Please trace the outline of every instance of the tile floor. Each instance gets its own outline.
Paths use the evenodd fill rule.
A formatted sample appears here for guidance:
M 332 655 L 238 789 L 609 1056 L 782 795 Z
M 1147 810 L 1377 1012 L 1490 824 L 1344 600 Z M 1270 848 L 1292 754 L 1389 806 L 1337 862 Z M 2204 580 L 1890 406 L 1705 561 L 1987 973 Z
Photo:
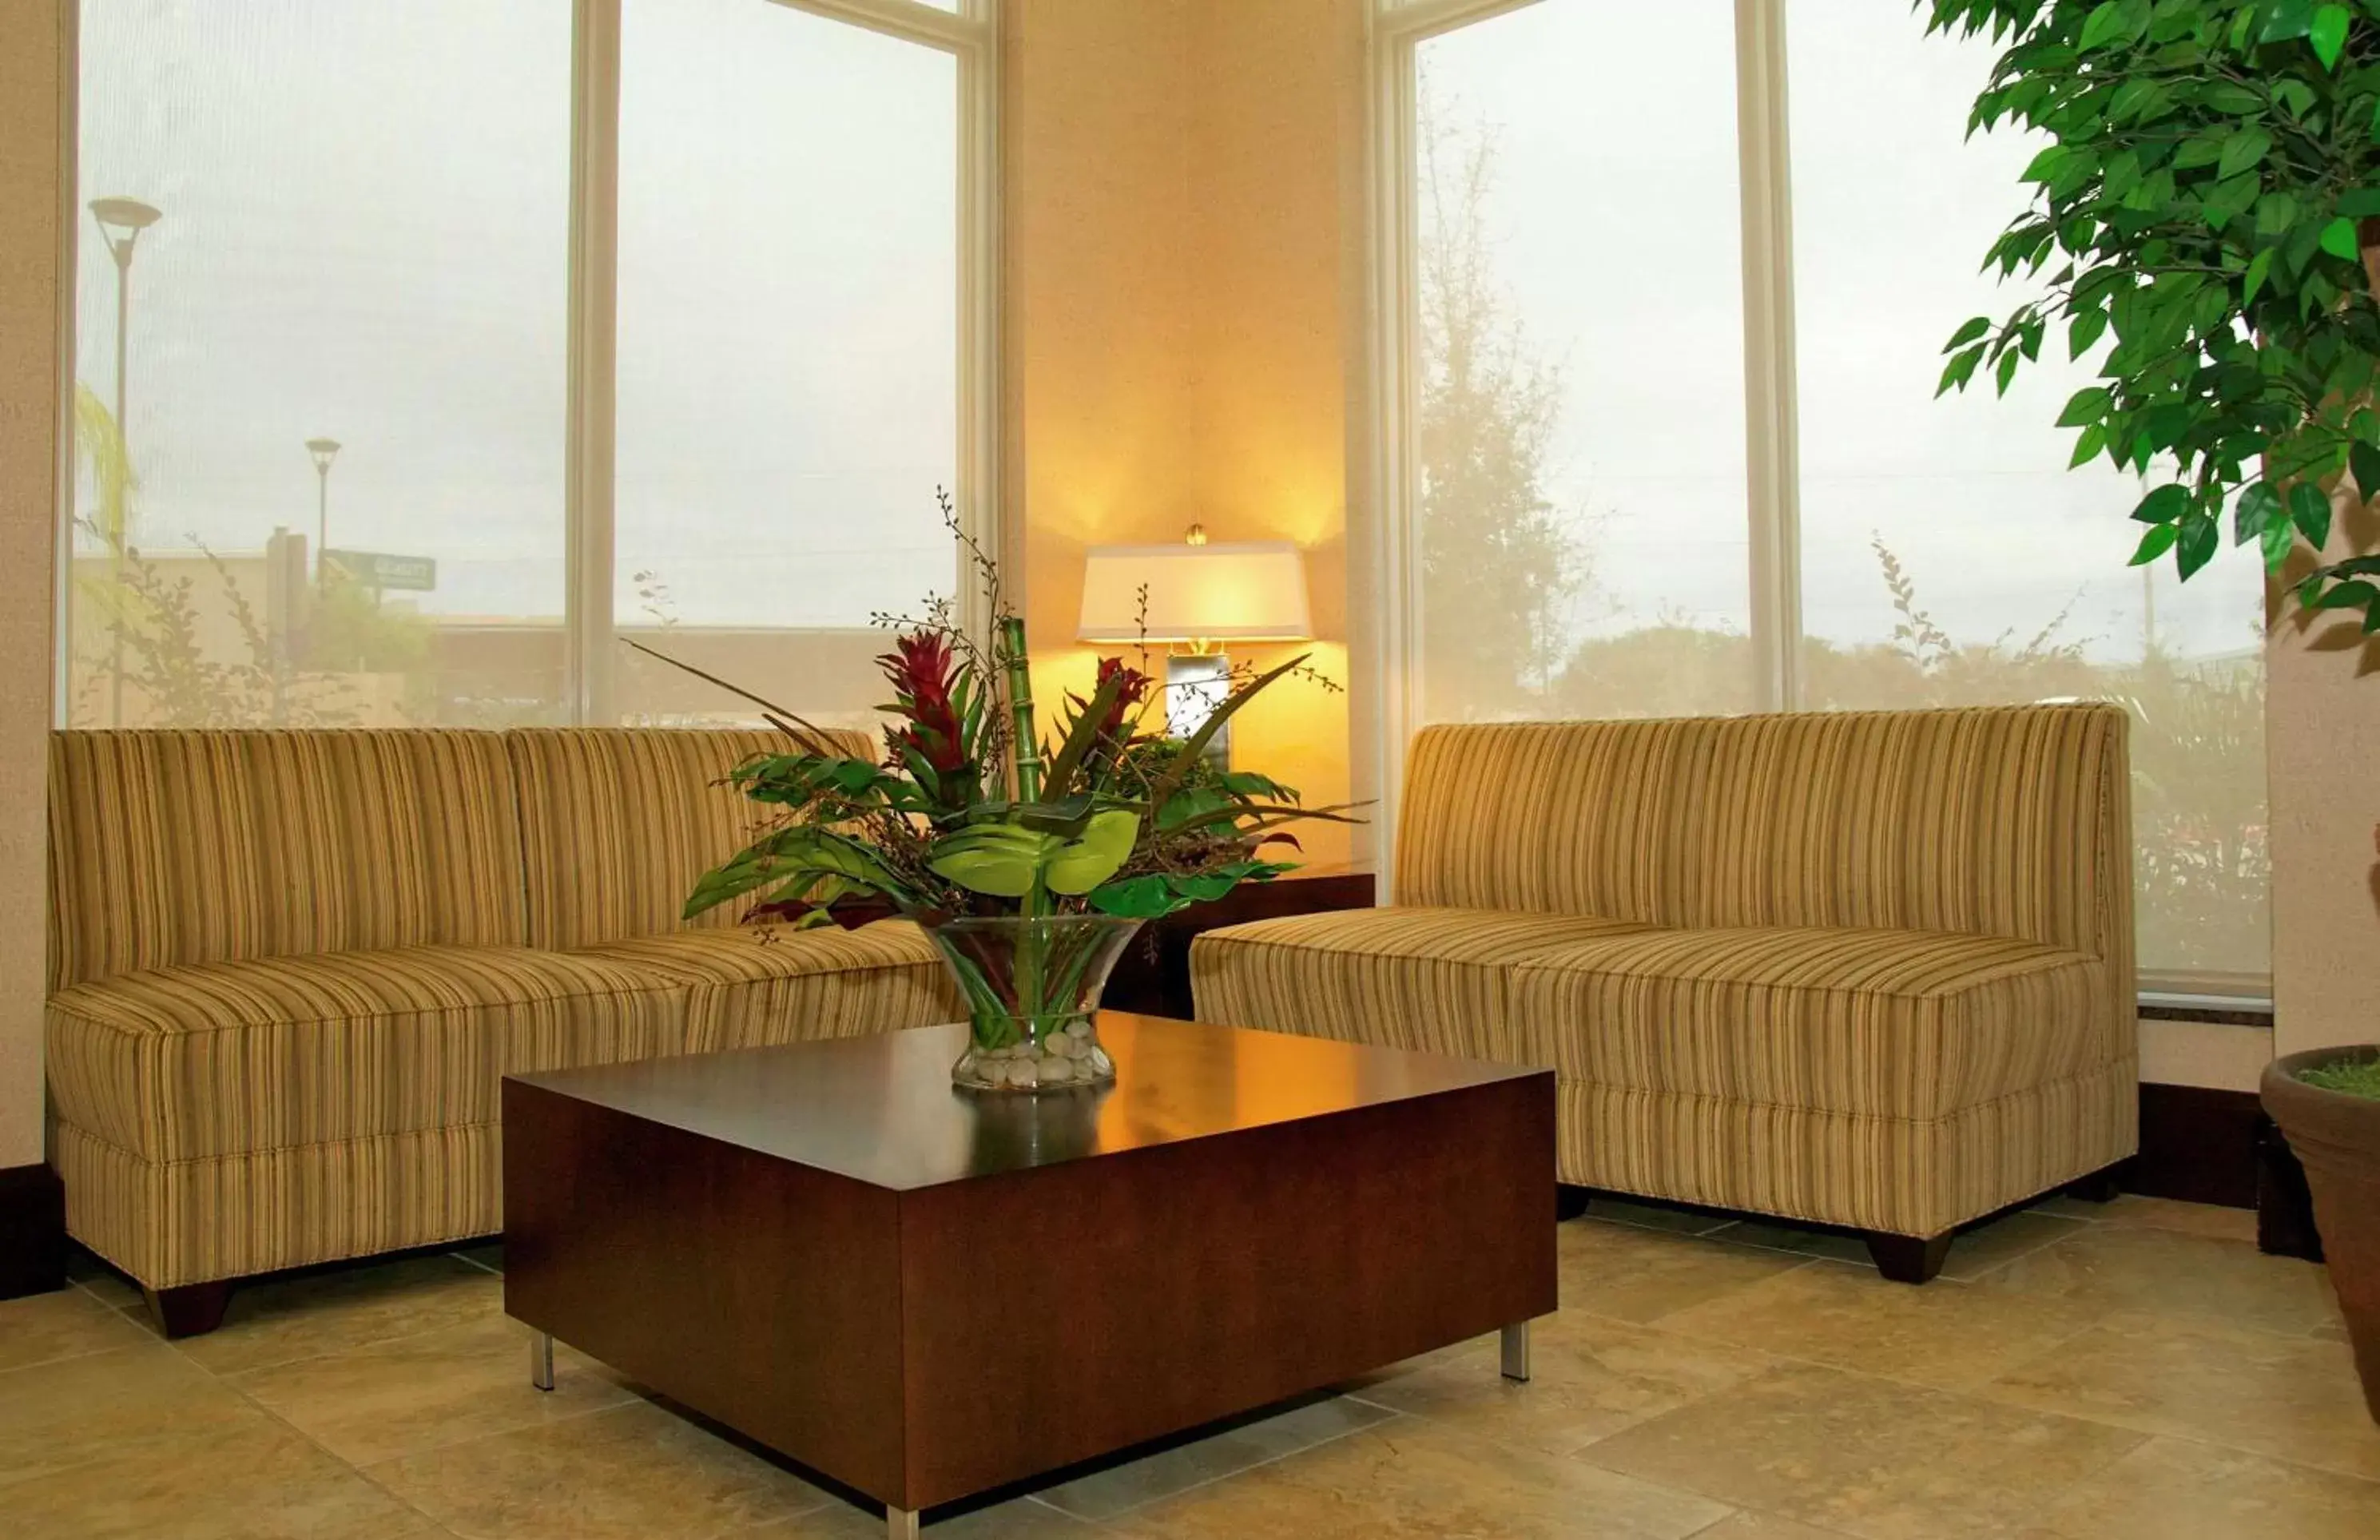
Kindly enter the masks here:
M 2251 1215 L 2130 1197 L 2102 1208 L 2058 1199 L 1961 1238 L 1942 1280 L 1920 1291 L 1881 1281 L 1835 1238 L 1606 1202 L 1560 1231 L 1564 1309 L 1536 1328 L 1535 1381 L 1506 1386 L 1488 1338 L 1368 1376 L 1337 1393 L 964 1511 L 929 1515 L 928 1534 L 944 1540 L 1352 1540 L 1355 1536 L 1633 1540 L 1911 1540 L 1993 1535 L 2026 1540 L 2372 1540 L 2380 1534 L 2380 1431 L 2366 1418 L 2322 1270 L 2255 1253 Z M 552 1396 L 527 1386 L 522 1332 L 503 1316 L 497 1249 L 341 1269 L 243 1291 L 221 1332 L 170 1347 L 154 1338 L 126 1282 L 87 1261 L 66 1292 L 0 1304 L 0 1531 L 10 1538 L 160 1536 L 184 1540 L 604 1540 L 627 1536 L 821 1540 L 881 1534 L 877 1517 L 567 1352 Z

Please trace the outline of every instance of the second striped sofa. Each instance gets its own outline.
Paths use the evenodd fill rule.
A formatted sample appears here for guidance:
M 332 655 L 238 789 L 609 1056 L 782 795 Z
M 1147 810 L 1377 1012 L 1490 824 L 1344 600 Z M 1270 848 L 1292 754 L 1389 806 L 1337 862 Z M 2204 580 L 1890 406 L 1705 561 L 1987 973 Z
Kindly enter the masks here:
M 52 1162 L 65 1182 L 69 1233 L 141 1283 L 169 1331 L 204 1330 L 221 1316 L 227 1280 L 282 1268 L 493 1234 L 501 1230 L 499 1086 L 504 1073 L 903 1028 L 962 1014 L 929 943 L 906 922 L 761 937 L 730 928 L 727 909 L 682 926 L 678 907 L 698 872 L 744 843 L 750 805 L 713 783 L 729 765 L 776 740 L 765 733 L 593 729 L 511 731 L 105 731 L 55 734 L 50 774 L 52 936 L 46 1038 Z
M 1938 1268 L 1955 1227 L 2109 1168 L 2137 1147 L 2137 1086 L 2126 716 L 2111 706 L 1432 727 L 1414 743 L 1399 825 L 1392 908 L 1263 921 L 1202 935 L 1192 952 L 1199 1018 L 1546 1066 L 1557 1071 L 1560 1179 L 1574 1184 L 1856 1229 L 1888 1274 L 1922 1282 Z

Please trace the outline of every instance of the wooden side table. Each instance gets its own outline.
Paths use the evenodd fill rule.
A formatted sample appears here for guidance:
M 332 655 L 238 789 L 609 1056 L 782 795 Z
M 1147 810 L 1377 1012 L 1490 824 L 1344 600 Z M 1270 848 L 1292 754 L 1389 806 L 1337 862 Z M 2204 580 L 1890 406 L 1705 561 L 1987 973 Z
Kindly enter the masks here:
M 1268 883 L 1244 883 L 1222 900 L 1194 905 L 1145 927 L 1113 973 L 1101 1001 L 1109 1009 L 1188 1021 L 1194 1015 L 1189 963 L 1192 940 L 1208 930 L 1268 918 L 1373 907 L 1378 885 L 1370 864 L 1304 867 Z

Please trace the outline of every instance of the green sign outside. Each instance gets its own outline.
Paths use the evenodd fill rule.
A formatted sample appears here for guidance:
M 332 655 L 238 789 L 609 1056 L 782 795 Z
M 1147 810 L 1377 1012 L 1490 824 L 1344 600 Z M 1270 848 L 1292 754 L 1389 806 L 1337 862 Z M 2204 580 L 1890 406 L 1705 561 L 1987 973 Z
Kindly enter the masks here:
M 325 548 L 321 554 L 322 561 L 358 584 L 380 589 L 408 591 L 431 591 L 436 586 L 436 562 L 431 558 Z

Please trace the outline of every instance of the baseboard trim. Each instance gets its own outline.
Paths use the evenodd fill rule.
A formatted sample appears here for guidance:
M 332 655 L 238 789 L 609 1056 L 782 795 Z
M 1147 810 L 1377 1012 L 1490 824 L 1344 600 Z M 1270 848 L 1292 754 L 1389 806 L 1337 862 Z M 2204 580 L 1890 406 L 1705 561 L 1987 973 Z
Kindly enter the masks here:
M 0 1300 L 55 1291 L 66 1286 L 66 1235 L 63 1183 L 46 1163 L 0 1169 Z

